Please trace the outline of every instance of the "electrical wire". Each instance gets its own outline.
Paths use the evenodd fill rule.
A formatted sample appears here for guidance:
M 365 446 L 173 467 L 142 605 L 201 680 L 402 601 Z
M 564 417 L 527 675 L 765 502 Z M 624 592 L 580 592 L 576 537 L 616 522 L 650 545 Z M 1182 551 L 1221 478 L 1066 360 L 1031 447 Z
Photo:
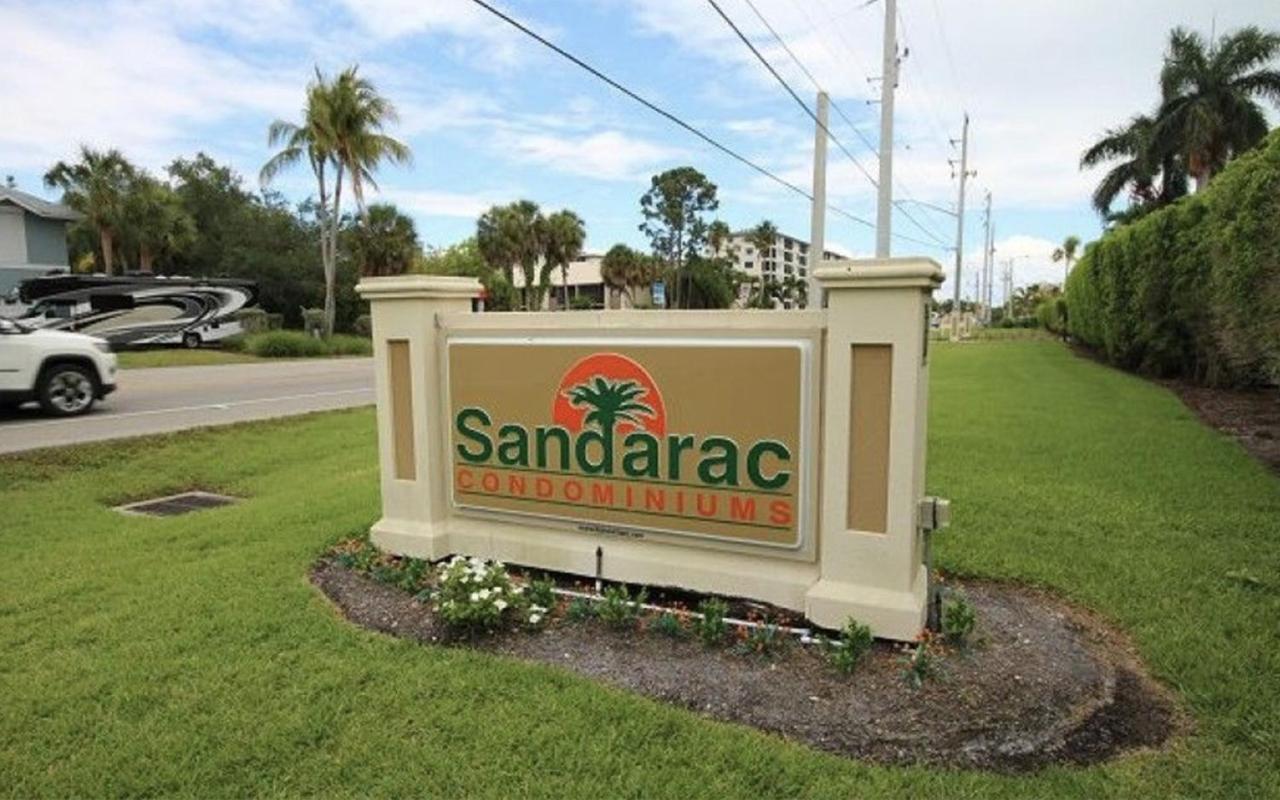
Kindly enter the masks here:
M 622 84 L 484 0 L 471 0 L 476 5 L 605 83 L 617 91 L 632 99 L 735 160 L 780 185 L 812 202 L 813 194 L 757 164 L 703 131 Z M 827 208 L 832 212 L 874 230 L 875 223 L 865 218 L 828 203 Z M 928 247 L 935 247 L 931 244 L 904 236 L 903 239 Z

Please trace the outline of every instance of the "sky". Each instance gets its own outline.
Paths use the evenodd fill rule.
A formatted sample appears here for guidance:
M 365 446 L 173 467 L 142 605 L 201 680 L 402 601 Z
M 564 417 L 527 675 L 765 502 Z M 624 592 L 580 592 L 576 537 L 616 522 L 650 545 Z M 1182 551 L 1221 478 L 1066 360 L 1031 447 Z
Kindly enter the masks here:
M 304 88 L 316 68 L 329 74 L 355 63 L 397 107 L 401 120 L 389 131 L 413 147 L 413 165 L 380 170 L 378 197 L 413 215 L 424 244 L 443 247 L 473 234 L 476 217 L 490 205 L 528 197 L 548 210 L 571 208 L 585 219 L 591 252 L 620 242 L 644 246 L 638 200 L 655 172 L 692 164 L 719 186 L 720 216 L 736 230 L 768 218 L 791 235 L 809 239 L 809 201 L 730 158 L 515 31 L 468 0 L 59 0 L 0 0 L 0 29 L 6 32 L 5 69 L 0 70 L 0 174 L 14 176 L 21 188 L 48 197 L 40 178 L 53 161 L 73 157 L 79 144 L 120 148 L 133 161 L 159 174 L 172 159 L 203 151 L 239 170 L 252 188 L 270 152 L 265 133 L 273 118 L 300 119 Z M 895 199 L 893 256 L 929 255 L 954 272 L 955 217 L 928 206 L 955 209 L 958 189 L 951 165 L 965 112 L 970 118 L 969 165 L 962 290 L 971 297 L 982 247 L 984 198 L 991 192 L 998 264 L 1012 258 L 1016 285 L 1062 278 L 1049 253 L 1068 234 L 1090 241 L 1102 231 L 1088 198 L 1100 173 L 1078 171 L 1079 154 L 1108 127 L 1155 106 L 1157 74 L 1170 29 L 1177 24 L 1207 33 L 1253 23 L 1280 30 L 1280 3 L 1237 0 L 899 0 L 899 42 L 903 52 L 895 115 Z M 814 124 L 705 0 L 492 0 L 534 30 L 778 176 L 807 190 L 812 184 Z M 885 0 L 717 0 L 808 105 L 817 89 L 761 24 L 752 3 L 834 101 L 827 184 L 829 204 L 851 215 L 874 221 L 879 130 L 878 87 Z M 828 248 L 863 257 L 874 251 L 873 228 L 830 210 L 825 224 Z M 312 177 L 299 167 L 271 187 L 300 202 L 312 191 Z

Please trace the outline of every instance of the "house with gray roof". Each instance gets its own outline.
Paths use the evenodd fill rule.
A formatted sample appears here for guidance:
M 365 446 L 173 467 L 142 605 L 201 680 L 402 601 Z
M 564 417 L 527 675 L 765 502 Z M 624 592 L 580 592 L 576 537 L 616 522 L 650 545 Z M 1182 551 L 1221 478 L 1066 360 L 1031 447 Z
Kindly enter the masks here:
M 30 278 L 69 271 L 67 229 L 70 224 L 81 219 L 81 215 L 67 206 L 45 200 L 14 188 L 0 187 L 0 316 L 13 316 L 21 310 L 16 303 L 16 288 L 21 282 Z

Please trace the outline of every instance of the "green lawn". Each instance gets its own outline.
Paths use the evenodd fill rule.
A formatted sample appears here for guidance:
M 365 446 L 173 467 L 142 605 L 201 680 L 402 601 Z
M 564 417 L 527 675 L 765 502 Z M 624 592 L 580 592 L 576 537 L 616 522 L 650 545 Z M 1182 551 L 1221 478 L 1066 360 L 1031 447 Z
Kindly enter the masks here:
M 939 547 L 943 568 L 1050 585 L 1128 628 L 1154 673 L 1178 689 L 1195 719 L 1196 733 L 1170 752 L 1132 756 L 1101 767 L 1053 769 L 1022 777 L 866 766 L 616 691 L 551 669 L 453 650 L 428 648 L 355 629 L 333 614 L 306 582 L 306 567 L 326 544 L 363 531 L 378 514 L 372 412 L 360 410 L 177 436 L 0 459 L 0 795 L 17 797 L 269 795 L 487 797 L 862 797 L 1280 797 L 1280 484 L 1233 443 L 1198 424 L 1172 395 L 1148 383 L 1077 358 L 1052 341 L 935 346 L 930 489 L 955 501 L 957 523 Z M 106 504 L 195 485 L 248 496 L 245 504 L 169 521 L 119 517 Z
M 166 348 L 119 352 L 119 366 L 124 369 L 179 366 L 198 366 L 250 362 L 263 360 L 255 356 L 233 351 L 203 348 L 197 349 Z

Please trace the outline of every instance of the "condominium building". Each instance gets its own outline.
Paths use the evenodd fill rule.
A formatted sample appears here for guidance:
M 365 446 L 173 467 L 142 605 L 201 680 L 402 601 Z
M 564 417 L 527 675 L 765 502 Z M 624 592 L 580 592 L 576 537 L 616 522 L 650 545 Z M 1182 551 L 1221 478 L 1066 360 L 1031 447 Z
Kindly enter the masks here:
M 779 231 L 772 245 L 766 251 L 760 251 L 752 242 L 752 230 L 743 230 L 732 233 L 723 253 L 732 258 L 737 268 L 748 276 L 758 280 L 771 279 L 780 282 L 789 277 L 801 279 L 810 284 L 810 294 L 814 293 L 810 276 L 810 243 Z M 823 258 L 829 260 L 843 260 L 845 256 L 829 251 L 824 251 Z M 745 283 L 741 290 L 740 301 L 745 301 L 750 285 Z

